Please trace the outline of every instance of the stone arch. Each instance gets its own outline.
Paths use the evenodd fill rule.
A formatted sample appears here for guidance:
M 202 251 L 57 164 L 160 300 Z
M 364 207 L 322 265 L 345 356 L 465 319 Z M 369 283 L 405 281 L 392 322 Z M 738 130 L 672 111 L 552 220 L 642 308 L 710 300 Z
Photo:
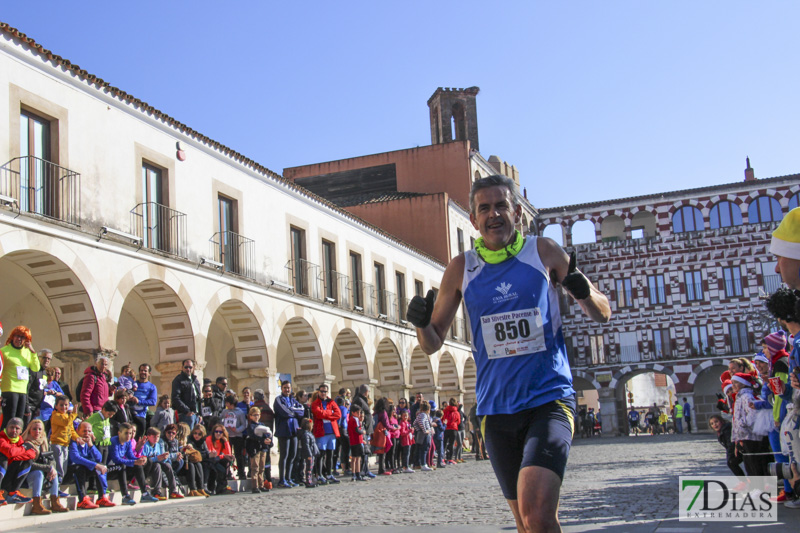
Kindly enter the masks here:
M 115 347 L 121 360 L 150 364 L 154 369 L 154 381 L 161 375 L 161 384 L 158 388 L 167 390 L 175 373 L 179 372 L 179 362 L 185 359 L 197 360 L 196 353 L 205 353 L 196 349 L 193 324 L 183 298 L 171 286 L 161 279 L 144 279 L 131 287 L 126 293 L 118 312 Z M 202 372 L 205 363 L 198 360 L 197 369 Z M 117 293 L 121 294 L 120 289 L 125 284 L 119 284 Z
M 409 377 L 409 382 L 414 392 L 419 391 L 428 394 L 433 394 L 436 387 L 434 376 L 430 359 L 418 345 L 413 351 L 410 362 Z
M 596 228 L 593 220 L 584 218 L 584 219 L 577 220 L 571 225 L 570 232 L 572 236 L 572 244 L 575 245 L 579 244 L 596 243 Z
M 707 427 L 708 419 L 711 415 L 719 412 L 716 408 L 717 398 L 716 393 L 722 391 L 720 377 L 722 373 L 728 369 L 729 360 L 713 362 L 708 359 L 696 367 L 692 372 L 688 380 L 692 387 L 691 395 L 694 411 L 693 430 Z M 677 396 L 682 397 L 681 392 Z
M 206 327 L 205 376 L 214 379 L 218 376 L 228 376 L 230 388 L 239 392 L 244 385 L 259 388 L 268 388 L 268 383 L 256 383 L 254 379 L 265 379 L 270 365 L 270 360 L 265 336 L 261 328 L 264 318 L 259 309 L 237 298 L 230 298 L 222 302 L 214 301 L 215 309 L 211 309 L 212 303 L 207 310 L 210 314 Z M 231 383 L 231 379 L 236 379 L 236 384 Z
M 464 395 L 464 404 L 468 409 L 477 402 L 476 393 L 477 372 L 477 368 L 473 357 L 470 355 L 465 361 L 462 376 Z
M 393 397 L 392 392 L 397 391 L 397 395 L 404 394 L 406 386 L 406 379 L 402 357 L 395 343 L 390 338 L 384 338 L 379 343 L 376 349 L 376 353 L 373 371 L 377 382 L 377 388 L 383 396 Z
M 8 331 L 20 323 L 30 328 L 36 339 L 35 346 L 44 347 L 48 345 L 54 352 L 80 350 L 91 352 L 100 348 L 99 327 L 94 305 L 86 288 L 74 269 L 57 257 L 43 251 L 28 249 L 7 253 L 0 258 L 0 270 L 4 284 L 3 292 L 2 315 Z M 30 314 L 33 308 L 29 303 L 35 302 L 50 312 Z M 46 309 L 45 302 L 49 304 L 50 310 Z M 41 335 L 48 330 L 49 334 Z
M 122 323 L 124 306 L 132 301 L 131 297 L 139 298 L 145 307 L 141 309 L 154 321 L 158 320 L 153 332 L 158 340 L 154 350 L 158 356 L 152 364 L 167 361 L 180 361 L 184 359 L 195 359 L 196 353 L 205 353 L 205 336 L 192 333 L 203 331 L 198 321 L 194 303 L 187 289 L 174 273 L 162 266 L 146 264 L 132 269 L 121 278 L 110 301 L 107 320 L 113 323 L 111 347 L 120 348 L 119 333 L 127 331 Z M 195 338 L 199 342 L 195 347 Z
M 657 363 L 642 363 L 644 364 L 630 365 L 623 367 L 616 372 L 609 384 L 608 387 L 613 389 L 617 386 L 618 382 L 624 380 L 626 381 L 638 374 L 650 372 L 658 373 L 667 375 L 675 385 L 681 381 L 672 369 Z
M 276 350 L 276 367 L 278 372 L 290 374 L 295 388 L 315 386 L 328 379 L 329 371 L 321 350 L 317 328 L 304 318 L 300 316 L 295 316 L 285 321 L 282 327 Z
M 459 399 L 461 395 L 461 385 L 455 360 L 449 352 L 445 351 L 441 353 L 438 368 L 438 384 L 440 388 L 440 402 L 446 401 L 451 397 L 455 397 Z
M 644 210 L 640 210 L 632 215 L 630 224 L 631 226 L 632 236 L 634 236 L 634 231 L 640 229 L 642 230 L 642 237 L 646 238 L 655 236 L 657 232 L 657 224 L 655 215 L 650 211 Z
M 551 223 L 546 225 L 543 229 L 541 233 L 542 236 L 553 239 L 557 243 L 562 246 L 566 245 L 565 244 L 564 233 L 564 227 L 559 223 Z
M 601 224 L 601 239 L 604 241 L 621 240 L 625 240 L 625 223 L 621 216 L 613 214 L 604 218 Z
M 370 381 L 370 373 L 362 341 L 354 330 L 344 327 L 334 338 L 333 351 L 331 363 L 331 374 L 335 376 L 336 381 L 332 385 L 332 389 L 338 390 L 342 386 L 349 384 L 353 387 Z
M 580 370 L 576 370 L 572 369 L 573 379 L 573 387 L 576 391 L 581 390 L 590 390 L 593 388 L 599 391 L 601 387 L 600 383 L 592 375 Z

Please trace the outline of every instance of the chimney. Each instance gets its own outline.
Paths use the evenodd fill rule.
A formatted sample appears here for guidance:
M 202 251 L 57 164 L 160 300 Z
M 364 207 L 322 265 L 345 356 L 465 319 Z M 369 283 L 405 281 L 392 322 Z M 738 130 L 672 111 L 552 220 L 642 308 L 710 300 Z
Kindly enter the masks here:
M 744 182 L 752 181 L 755 181 L 754 171 L 755 170 L 751 168 L 750 164 L 749 157 L 746 158 L 746 163 L 747 167 L 744 172 L 745 176 Z

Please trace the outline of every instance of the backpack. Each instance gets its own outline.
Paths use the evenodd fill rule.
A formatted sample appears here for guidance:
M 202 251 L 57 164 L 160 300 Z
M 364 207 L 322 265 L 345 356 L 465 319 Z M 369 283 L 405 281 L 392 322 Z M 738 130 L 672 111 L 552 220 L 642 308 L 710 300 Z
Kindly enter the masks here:
M 79 381 L 77 384 L 75 393 L 76 403 L 80 403 L 82 386 L 85 378 L 85 374 Z

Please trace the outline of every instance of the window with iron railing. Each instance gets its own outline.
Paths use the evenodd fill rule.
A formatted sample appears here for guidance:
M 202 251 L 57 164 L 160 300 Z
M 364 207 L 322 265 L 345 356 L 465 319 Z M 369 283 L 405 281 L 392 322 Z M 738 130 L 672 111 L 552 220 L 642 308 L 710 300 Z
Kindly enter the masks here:
M 691 355 L 696 356 L 706 354 L 709 350 L 708 335 L 707 326 L 703 325 L 704 326 L 689 326 L 689 350 Z
M 0 167 L 0 194 L 15 200 L 17 209 L 22 213 L 31 213 L 74 225 L 80 225 L 80 174 L 44 159 L 33 156 L 25 156 L 12 159 Z
M 723 275 L 723 281 L 725 289 L 726 297 L 735 297 L 742 296 L 743 292 L 741 274 L 741 269 L 737 266 L 733 267 L 725 267 L 722 269 Z
M 648 284 L 649 302 L 651 305 L 656 304 L 662 304 L 666 303 L 666 291 L 664 277 L 662 274 L 648 276 Z
M 319 265 L 312 263 L 304 259 L 293 259 L 288 262 L 286 266 L 290 273 L 290 279 L 292 280 L 294 289 L 296 294 L 307 296 L 317 300 L 321 300 L 320 289 L 319 285 L 311 282 L 319 279 L 320 268 Z
M 703 296 L 702 275 L 700 271 L 689 271 L 684 273 L 686 292 L 687 301 L 698 301 L 703 300 Z
M 673 353 L 672 351 L 670 331 L 669 329 L 653 329 L 654 348 L 655 352 L 654 357 L 656 360 L 668 358 L 672 357 Z
M 730 353 L 733 354 L 739 354 L 746 353 L 750 351 L 748 336 L 747 326 L 746 322 L 742 321 L 740 322 L 733 322 L 729 323 Z
M 231 231 L 218 232 L 213 235 L 210 240 L 213 251 L 213 259 L 223 264 L 225 271 L 240 275 L 251 279 L 255 279 L 255 242 L 251 239 L 245 237 Z
M 157 250 L 180 257 L 186 257 L 184 240 L 186 233 L 186 215 L 167 206 L 153 202 L 145 202 L 137 205 L 131 212 L 131 225 L 133 233 L 142 238 L 142 245 L 146 248 Z

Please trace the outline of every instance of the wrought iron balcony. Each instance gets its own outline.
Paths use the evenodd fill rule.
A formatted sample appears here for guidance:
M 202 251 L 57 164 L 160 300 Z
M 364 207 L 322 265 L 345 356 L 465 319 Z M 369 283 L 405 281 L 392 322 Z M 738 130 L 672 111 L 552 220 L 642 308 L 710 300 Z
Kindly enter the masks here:
M 147 248 L 164 252 L 178 257 L 187 258 L 184 241 L 186 232 L 186 215 L 169 207 L 153 202 L 146 202 L 139 204 L 131 210 L 131 226 L 133 233 L 142 238 L 142 245 Z
M 763 287 L 766 294 L 773 294 L 782 284 L 781 276 L 778 274 L 771 275 L 763 275 Z
M 395 293 L 385 290 L 376 290 L 377 308 L 377 315 L 386 315 L 386 320 L 397 323 L 398 321 L 398 314 L 396 303 L 397 299 Z
M 255 264 L 254 251 L 255 241 L 233 232 L 228 231 L 224 232 L 217 232 L 209 239 L 213 252 L 213 258 L 224 266 L 225 271 L 240 275 L 251 279 L 255 279 Z
M 376 298 L 374 286 L 363 281 L 353 281 L 350 285 L 350 290 L 352 297 L 352 308 L 356 311 L 364 314 L 368 316 L 375 316 L 375 302 Z
M 320 266 L 303 259 L 297 259 L 289 260 L 286 265 L 286 269 L 289 270 L 289 275 L 290 283 L 294 288 L 295 293 L 313 298 L 317 300 L 321 300 L 321 293 L 319 283 L 311 283 L 319 278 Z
M 15 199 L 20 212 L 31 213 L 74 225 L 80 225 L 80 174 L 76 172 L 40 158 L 32 156 L 25 156 L 12 159 L 0 167 L 0 194 Z
M 349 282 L 348 276 L 333 270 L 326 273 L 323 269 L 319 274 L 318 281 L 320 282 L 322 294 L 325 302 L 346 309 L 350 309 L 350 292 L 348 288 Z

